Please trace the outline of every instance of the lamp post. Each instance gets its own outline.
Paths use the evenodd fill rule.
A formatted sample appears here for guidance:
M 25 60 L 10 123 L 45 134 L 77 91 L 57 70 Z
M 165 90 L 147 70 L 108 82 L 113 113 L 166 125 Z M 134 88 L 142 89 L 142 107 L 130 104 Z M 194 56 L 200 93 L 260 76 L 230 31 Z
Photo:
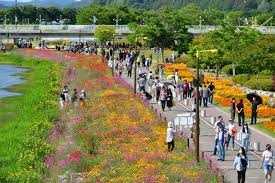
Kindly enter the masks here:
M 114 51 L 115 39 L 115 34 L 113 34 L 113 46 L 112 50 L 113 48 L 112 55 L 110 55 L 112 58 L 112 76 L 114 76 L 114 72 L 115 66 L 114 67 L 115 63 L 115 60 L 114 62 L 115 57 L 114 53 L 115 55 Z
M 196 132 L 195 141 L 195 145 L 196 161 L 199 162 L 200 160 L 200 148 L 199 144 L 200 132 L 200 119 L 199 112 L 200 114 L 199 108 L 200 110 L 199 99 L 200 95 L 199 91 L 200 81 L 200 64 L 199 53 L 207 52 L 211 52 L 214 53 L 218 51 L 217 49 L 213 49 L 211 50 L 200 50 L 202 51 L 197 50 L 196 53 L 197 64 L 196 69 L 196 99 L 197 97 L 196 104 L 196 123 L 195 134 Z

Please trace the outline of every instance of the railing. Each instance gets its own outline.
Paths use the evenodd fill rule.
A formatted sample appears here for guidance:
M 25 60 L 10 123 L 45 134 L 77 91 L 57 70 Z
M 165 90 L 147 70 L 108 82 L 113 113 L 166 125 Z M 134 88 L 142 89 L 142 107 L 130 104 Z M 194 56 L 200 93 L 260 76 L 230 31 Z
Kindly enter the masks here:
M 46 33 L 44 34 L 51 33 L 80 33 L 85 34 L 94 32 L 96 28 L 96 25 L 0 25 L 0 33 Z M 221 26 L 209 25 L 190 25 L 188 26 L 187 27 L 189 32 L 193 34 L 201 34 L 205 33 L 222 28 Z M 121 34 L 127 34 L 131 33 L 131 31 L 127 25 L 100 25 L 103 26 L 110 26 L 115 28 L 116 29 L 116 33 Z M 275 34 L 275 26 L 255 26 L 253 28 L 259 31 L 264 34 Z M 246 27 L 244 26 L 239 26 L 242 27 Z

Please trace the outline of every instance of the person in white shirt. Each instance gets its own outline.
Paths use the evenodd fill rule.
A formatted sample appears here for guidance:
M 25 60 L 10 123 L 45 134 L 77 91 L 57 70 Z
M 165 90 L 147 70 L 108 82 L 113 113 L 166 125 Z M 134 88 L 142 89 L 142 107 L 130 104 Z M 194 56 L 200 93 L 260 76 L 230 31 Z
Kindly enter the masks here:
M 245 149 L 242 147 L 241 147 L 238 154 L 237 155 L 234 160 L 233 166 L 236 171 L 237 169 L 237 175 L 238 183 L 245 183 L 246 173 L 246 171 L 249 166 L 249 161 L 247 157 Z
M 262 167 L 260 168 L 263 168 L 265 175 L 265 183 L 271 182 L 273 169 L 274 165 L 273 150 L 272 152 L 271 145 L 269 144 L 266 145 L 266 150 L 263 152 L 262 157 Z
M 175 135 L 176 131 L 173 127 L 173 126 L 172 122 L 170 122 L 168 123 L 167 134 L 166 141 L 168 145 L 168 152 L 172 152 L 175 146 L 175 142 L 174 138 L 175 140 Z

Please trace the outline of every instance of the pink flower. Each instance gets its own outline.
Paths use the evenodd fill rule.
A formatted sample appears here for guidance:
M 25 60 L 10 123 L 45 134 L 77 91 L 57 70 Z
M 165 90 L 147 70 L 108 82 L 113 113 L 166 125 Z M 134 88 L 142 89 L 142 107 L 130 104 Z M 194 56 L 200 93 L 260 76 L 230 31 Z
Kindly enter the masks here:
M 49 168 L 52 167 L 54 163 L 54 159 L 53 155 L 49 155 L 45 157 L 44 162 L 44 163 L 48 169 Z
M 81 152 L 80 151 L 76 151 L 69 154 L 69 156 L 68 161 L 71 162 L 79 163 L 81 158 Z

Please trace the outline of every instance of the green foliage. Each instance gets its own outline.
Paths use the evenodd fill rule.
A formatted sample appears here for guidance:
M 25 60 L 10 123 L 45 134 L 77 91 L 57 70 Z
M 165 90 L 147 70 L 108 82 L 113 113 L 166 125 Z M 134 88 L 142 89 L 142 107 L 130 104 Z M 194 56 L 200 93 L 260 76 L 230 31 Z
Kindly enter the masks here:
M 262 35 L 254 29 L 248 28 L 236 28 L 230 25 L 225 24 L 222 29 L 205 34 L 194 39 L 191 45 L 191 50 L 197 50 L 218 49 L 218 54 L 214 54 L 208 52 L 201 54 L 201 59 L 202 63 L 209 66 L 213 68 L 218 66 L 220 68 L 224 67 L 223 71 L 228 74 L 232 74 L 232 65 L 235 64 L 237 73 L 258 73 L 266 68 L 271 70 L 275 67 L 273 63 L 274 57 L 272 53 L 274 53 L 273 36 L 266 36 Z
M 252 79 L 250 80 L 245 83 L 245 87 L 246 86 L 253 89 L 262 90 L 271 91 L 272 87 L 272 82 L 271 78 L 269 79 L 256 79 L 258 80 Z
M 18 18 L 18 23 L 21 24 L 28 24 L 26 23 L 34 24 L 38 24 L 39 22 L 39 16 L 41 15 L 42 20 L 47 22 L 58 21 L 59 21 L 60 18 L 69 20 L 66 22 L 72 24 L 76 23 L 76 13 L 77 13 L 76 9 L 71 8 L 59 9 L 55 7 L 51 7 L 47 8 L 43 7 L 36 7 L 28 5 L 27 6 L 23 6 L 15 7 L 7 9 L 0 10 L 0 18 L 1 16 L 0 22 L 3 23 L 4 21 L 4 17 L 6 14 L 7 18 L 7 23 L 10 24 L 14 24 L 14 17 L 17 16 Z
M 119 19 L 119 24 L 125 25 L 131 22 L 138 22 L 139 18 L 140 17 L 142 13 L 138 10 L 133 9 L 125 6 L 107 6 L 91 5 L 80 9 L 77 15 L 77 20 L 78 24 L 93 24 L 93 18 L 91 17 L 96 16 L 97 20 L 96 24 L 101 25 L 114 25 L 115 23 L 114 19 L 117 18 Z
M 97 26 L 95 32 L 95 36 L 97 40 L 101 43 L 104 43 L 108 41 L 112 41 L 116 32 L 115 33 L 115 29 L 114 27 L 106 26 Z
M 43 62 L 32 59 L 23 59 L 22 57 L 13 55 L 0 55 L 0 63 L 13 64 L 31 69 L 26 75 L 27 83 L 22 86 L 24 95 L 14 98 L 17 100 L 8 100 L 12 102 L 10 105 L 16 106 L 16 110 L 9 110 L 5 113 L 12 113 L 13 117 L 8 120 L 2 122 L 0 130 L 1 135 L 0 144 L 0 182 L 40 182 L 45 171 L 45 166 L 43 162 L 44 157 L 51 152 L 52 148 L 50 144 L 48 144 L 47 139 L 49 129 L 52 127 L 52 121 L 57 118 L 58 108 L 56 98 L 58 92 L 60 79 L 60 69 L 58 65 L 50 62 Z M 1 99 L 5 101 L 7 99 Z
M 250 88 L 252 89 L 256 89 L 261 90 L 271 91 L 272 87 L 271 73 L 269 76 L 267 72 L 262 73 L 264 74 L 254 75 L 243 74 L 241 75 L 235 76 L 233 79 L 234 82 Z
M 137 39 L 139 43 L 140 39 L 146 42 L 149 47 L 156 47 L 164 49 L 165 48 L 170 48 L 180 53 L 187 52 L 189 44 L 192 38 L 188 32 L 186 27 L 185 20 L 181 17 L 179 13 L 170 9 L 166 8 L 166 9 L 161 10 L 160 16 L 154 16 L 146 17 L 144 25 L 140 26 L 136 24 L 130 26 L 135 33 L 128 38 L 131 40 Z

